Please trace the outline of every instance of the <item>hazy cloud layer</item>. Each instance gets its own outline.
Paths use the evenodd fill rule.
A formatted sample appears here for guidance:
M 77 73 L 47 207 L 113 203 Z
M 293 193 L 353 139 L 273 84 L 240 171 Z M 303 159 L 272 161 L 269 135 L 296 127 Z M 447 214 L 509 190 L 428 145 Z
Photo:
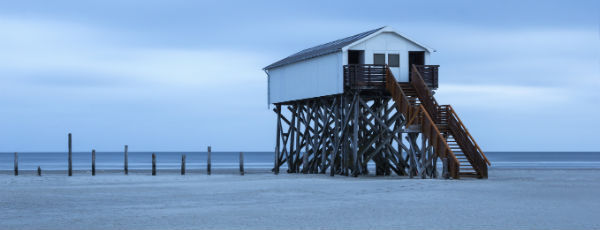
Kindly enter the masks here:
M 423 7 L 422 3 L 388 3 L 386 8 L 366 4 L 364 14 L 349 15 L 352 3 L 326 2 L 315 8 L 316 2 L 291 3 L 267 2 L 175 2 L 146 1 L 134 2 L 108 1 L 98 2 L 59 1 L 51 5 L 41 2 L 30 4 L 16 2 L 0 4 L 0 68 L 0 151 L 64 151 L 66 132 L 75 133 L 75 150 L 86 151 L 90 149 L 120 150 L 122 145 L 129 144 L 132 150 L 204 150 L 209 143 L 217 150 L 271 151 L 274 146 L 275 115 L 266 105 L 266 77 L 261 68 L 301 49 L 388 24 L 437 50 L 432 57 L 432 64 L 440 64 L 440 88 L 436 95 L 438 101 L 455 107 L 485 150 L 541 150 L 600 150 L 595 131 L 600 128 L 599 123 L 591 114 L 599 114 L 600 46 L 597 3 L 590 1 L 575 5 L 566 1 L 486 3 L 459 2 L 450 4 L 443 1 L 427 3 L 430 14 L 395 9 Z

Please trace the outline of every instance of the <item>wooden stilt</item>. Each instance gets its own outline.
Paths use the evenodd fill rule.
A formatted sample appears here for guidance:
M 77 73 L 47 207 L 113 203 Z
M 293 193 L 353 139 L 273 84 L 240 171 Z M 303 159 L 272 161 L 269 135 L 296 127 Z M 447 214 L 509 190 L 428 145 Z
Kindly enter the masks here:
M 443 158 L 442 159 L 443 168 L 442 173 L 442 177 L 445 179 L 449 179 L 450 175 L 448 169 L 448 159 L 449 158 L 445 157 Z
M 277 103 L 276 107 L 277 113 L 277 117 L 276 146 L 274 159 L 274 166 L 273 170 L 274 174 L 278 174 L 279 172 L 279 163 L 280 151 L 281 133 L 282 129 L 281 124 L 281 105 Z
M 400 113 L 390 98 L 367 97 L 354 93 L 291 103 L 288 109 L 291 116 L 286 118 L 276 107 L 274 110 L 278 117 L 274 169 L 287 162 L 289 173 L 324 173 L 327 169 L 330 175 L 338 174 L 355 176 L 368 174 L 368 163 L 373 160 L 376 164 L 376 175 L 390 175 L 391 171 L 399 175 L 429 175 L 429 171 L 419 171 L 424 161 L 427 166 L 432 158 L 427 155 L 427 147 L 415 147 L 417 138 L 414 134 L 406 135 L 407 141 L 402 135 L 406 130 L 406 118 Z M 414 133 L 420 130 L 408 130 Z
M 358 136 L 359 126 L 358 122 L 359 114 L 359 107 L 357 99 L 355 99 L 354 109 L 353 114 L 353 123 L 352 144 L 352 164 L 353 170 L 352 176 L 358 176 L 360 173 L 359 165 L 358 152 Z M 355 95 L 355 98 L 358 98 L 358 95 Z

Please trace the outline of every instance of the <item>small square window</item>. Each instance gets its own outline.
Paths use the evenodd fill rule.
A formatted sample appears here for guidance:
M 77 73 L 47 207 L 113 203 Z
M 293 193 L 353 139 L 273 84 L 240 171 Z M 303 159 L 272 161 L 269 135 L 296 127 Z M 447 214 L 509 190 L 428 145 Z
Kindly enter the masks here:
M 391 67 L 399 67 L 400 65 L 400 60 L 399 54 L 388 54 L 388 65 Z
M 373 59 L 373 63 L 377 65 L 385 65 L 385 54 L 374 54 Z

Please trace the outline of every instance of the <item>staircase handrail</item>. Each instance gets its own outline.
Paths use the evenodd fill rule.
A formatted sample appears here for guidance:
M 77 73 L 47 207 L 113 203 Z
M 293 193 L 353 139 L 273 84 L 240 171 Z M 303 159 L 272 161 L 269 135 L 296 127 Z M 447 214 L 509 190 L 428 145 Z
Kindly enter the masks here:
M 416 114 L 421 115 L 421 128 L 422 132 L 424 135 L 432 133 L 430 132 L 426 132 L 426 130 L 428 130 L 433 129 L 433 133 L 435 133 L 437 137 L 437 140 L 441 140 L 443 145 L 444 146 L 446 151 L 442 157 L 448 157 L 448 155 L 452 158 L 457 166 L 460 166 L 460 163 L 447 143 L 446 140 L 426 110 L 423 106 L 424 105 L 419 105 L 416 111 Z M 429 140 L 433 140 L 433 139 L 430 135 L 428 138 Z M 440 146 L 434 144 L 435 147 Z M 407 125 L 409 125 L 408 122 Z
M 456 118 L 460 127 L 472 143 L 476 148 L 478 152 L 484 159 L 488 166 L 492 166 L 490 162 L 482 150 L 479 146 L 466 127 L 451 105 L 445 105 L 448 107 L 448 111 Z
M 436 123 L 439 123 L 439 105 L 434 97 L 432 92 L 427 85 L 423 79 L 417 67 L 413 63 L 412 67 L 410 83 L 413 87 L 420 98 L 424 98 L 427 100 L 419 100 L 424 106 L 432 117 L 435 118 Z
M 433 96 L 433 93 L 425 83 L 416 65 L 412 65 L 413 70 L 411 76 L 411 84 L 415 90 L 419 98 L 421 103 L 432 117 L 435 117 L 437 122 L 441 123 L 442 120 L 440 116 L 441 107 Z M 471 155 L 479 159 L 483 158 L 484 162 L 482 162 L 483 166 L 479 165 L 474 165 L 473 163 L 477 164 L 478 159 L 473 158 L 472 166 L 477 168 L 483 177 L 487 177 L 486 173 L 487 169 L 483 170 L 485 168 L 485 164 L 490 165 L 491 164 L 485 155 L 472 136 L 468 131 L 452 107 L 448 106 L 447 111 L 451 114 L 446 114 L 446 116 L 452 116 L 455 118 L 458 127 L 457 128 L 458 135 L 465 135 L 469 143 L 476 153 L 472 153 L 472 150 L 466 150 L 465 154 L 476 154 L 480 156 Z M 447 121 L 450 128 L 450 117 Z M 462 148 L 467 146 L 461 146 Z
M 409 125 L 414 121 L 416 117 L 420 117 L 421 132 L 428 139 L 435 150 L 436 154 L 441 157 L 451 158 L 452 164 L 449 160 L 449 172 L 451 177 L 458 179 L 459 177 L 459 173 L 460 163 L 447 143 L 444 137 L 438 129 L 436 124 L 422 104 L 415 108 L 411 105 L 403 91 L 388 67 L 387 66 L 386 77 L 386 88 L 390 93 L 397 107 L 405 116 L 406 120 L 410 122 L 405 125 Z
M 390 93 L 396 104 L 401 113 L 404 114 L 407 121 L 413 113 L 413 109 L 410 102 L 409 102 L 407 97 L 401 88 L 398 84 L 396 80 L 388 66 L 386 64 L 386 80 L 385 87 Z

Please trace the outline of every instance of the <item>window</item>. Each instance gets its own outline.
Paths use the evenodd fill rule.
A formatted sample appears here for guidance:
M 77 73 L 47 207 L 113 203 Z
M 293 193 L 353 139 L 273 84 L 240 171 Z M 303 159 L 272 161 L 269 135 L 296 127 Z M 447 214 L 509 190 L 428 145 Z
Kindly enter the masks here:
M 391 67 L 399 67 L 400 65 L 400 60 L 399 54 L 388 54 L 388 65 Z
M 374 54 L 373 59 L 373 64 L 380 65 L 385 65 L 385 54 Z

